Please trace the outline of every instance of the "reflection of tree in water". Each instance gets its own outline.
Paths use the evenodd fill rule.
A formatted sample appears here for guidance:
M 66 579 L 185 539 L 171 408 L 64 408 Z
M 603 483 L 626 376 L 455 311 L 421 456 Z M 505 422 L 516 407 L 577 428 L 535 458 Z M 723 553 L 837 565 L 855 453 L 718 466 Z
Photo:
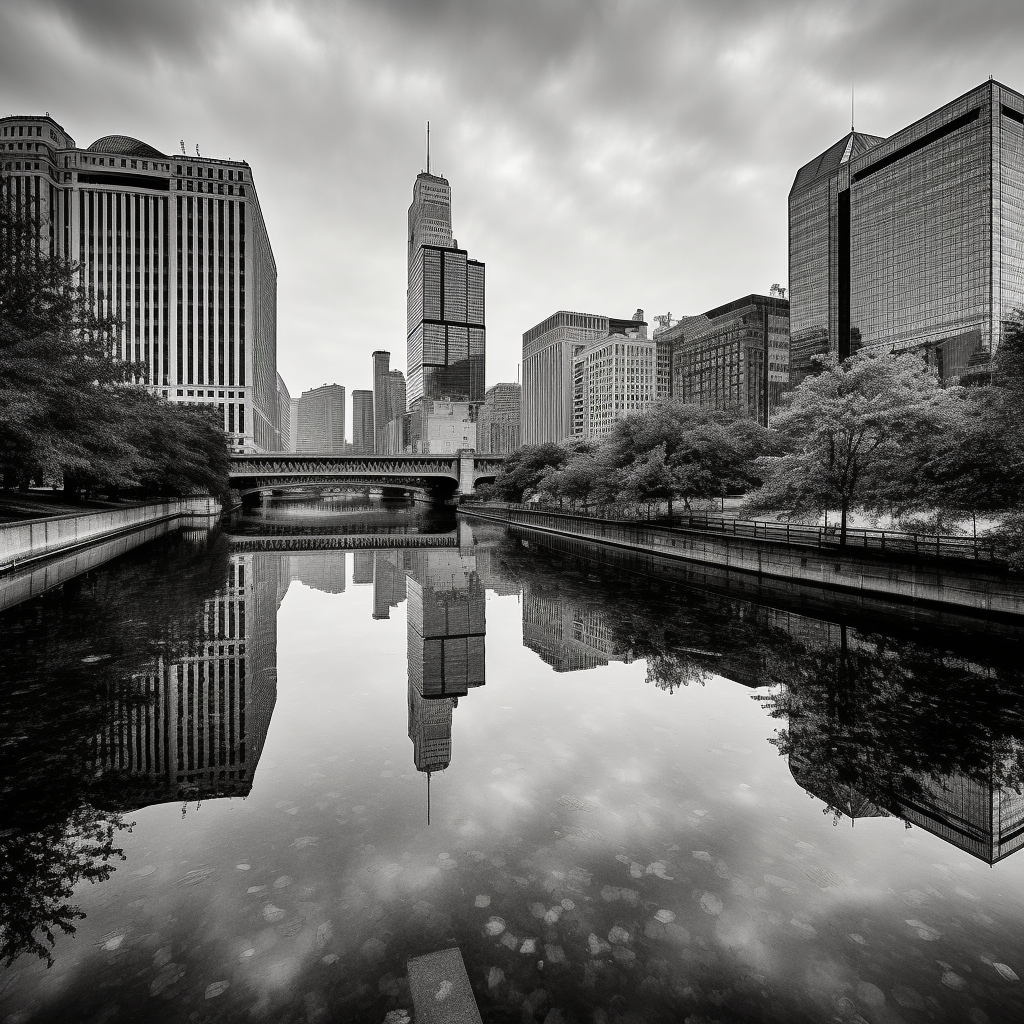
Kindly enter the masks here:
M 602 562 L 509 536 L 498 547 L 501 571 L 554 601 L 601 612 L 618 650 L 647 659 L 647 681 L 670 691 L 716 672 L 746 684 L 780 688 L 764 702 L 774 717 L 788 719 L 775 742 L 801 786 L 825 802 L 830 813 L 855 817 L 892 813 L 921 826 L 983 859 L 995 860 L 1024 845 L 1024 667 L 1019 644 L 952 635 L 951 631 L 897 635 L 866 632 L 672 582 L 644 569 L 643 562 L 624 553 L 602 552 Z
M 786 685 L 765 703 L 774 717 L 788 719 L 775 741 L 801 785 L 824 801 L 836 819 L 890 812 L 916 822 L 988 860 L 1010 852 L 1000 838 L 1024 824 L 1024 688 L 1019 652 L 1003 652 L 1002 660 L 984 665 L 943 649 L 876 634 L 860 635 L 844 629 L 839 645 L 817 650 L 794 646 L 781 666 Z
M 115 847 L 117 832 L 128 827 L 120 815 L 99 809 L 117 804 L 118 778 L 96 771 L 96 735 L 116 724 L 110 717 L 116 707 L 123 714 L 151 698 L 133 687 L 133 678 L 145 672 L 159 657 L 170 658 L 187 651 L 201 634 L 204 603 L 224 583 L 228 566 L 226 543 L 180 531 L 14 608 L 0 617 L 0 679 L 4 680 L 0 756 L 0 954 L 8 963 L 29 950 L 49 961 L 56 930 L 71 933 L 81 912 L 70 902 L 74 885 L 83 880 L 102 881 L 109 876 L 121 851 Z
M 740 605 L 750 604 L 708 592 L 698 593 L 661 576 L 630 573 L 621 559 L 598 561 L 568 554 L 533 543 L 526 547 L 520 539 L 510 534 L 498 544 L 496 561 L 501 573 L 548 600 L 599 615 L 610 634 L 613 649 L 647 661 L 647 681 L 671 693 L 694 682 L 703 684 L 713 673 L 725 673 L 745 683 L 759 685 L 770 680 L 763 678 L 777 630 L 753 616 L 736 611 Z

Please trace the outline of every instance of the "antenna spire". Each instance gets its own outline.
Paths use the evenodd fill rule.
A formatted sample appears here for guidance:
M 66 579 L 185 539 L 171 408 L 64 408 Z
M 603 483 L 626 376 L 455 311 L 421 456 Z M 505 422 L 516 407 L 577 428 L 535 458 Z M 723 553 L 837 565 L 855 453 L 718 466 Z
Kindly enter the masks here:
M 428 119 L 426 123 L 426 170 L 427 174 L 430 174 L 430 123 Z
M 851 83 L 851 133 L 855 132 L 855 86 Z
M 430 823 L 430 782 L 431 772 L 428 770 L 426 774 L 427 778 L 427 822 L 428 828 Z

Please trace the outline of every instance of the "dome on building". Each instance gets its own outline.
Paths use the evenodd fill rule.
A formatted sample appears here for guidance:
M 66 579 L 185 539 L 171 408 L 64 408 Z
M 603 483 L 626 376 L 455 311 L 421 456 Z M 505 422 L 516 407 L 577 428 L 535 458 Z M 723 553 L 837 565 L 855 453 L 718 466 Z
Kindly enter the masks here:
M 151 146 L 133 138 L 121 135 L 112 135 L 98 139 L 88 147 L 88 151 L 95 152 L 101 152 L 126 156 L 159 158 L 167 156 Z

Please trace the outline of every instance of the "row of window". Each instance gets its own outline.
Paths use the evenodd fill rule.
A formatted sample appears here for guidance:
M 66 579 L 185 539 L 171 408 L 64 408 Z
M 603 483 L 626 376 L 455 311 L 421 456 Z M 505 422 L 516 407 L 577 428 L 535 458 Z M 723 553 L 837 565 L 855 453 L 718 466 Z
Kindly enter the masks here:
M 30 126 L 18 125 L 16 126 L 7 126 L 3 127 L 2 132 L 3 137 L 23 136 L 27 135 L 31 137 L 41 137 L 42 133 L 41 127 L 37 126 Z M 55 133 L 51 131 L 51 136 L 56 137 Z

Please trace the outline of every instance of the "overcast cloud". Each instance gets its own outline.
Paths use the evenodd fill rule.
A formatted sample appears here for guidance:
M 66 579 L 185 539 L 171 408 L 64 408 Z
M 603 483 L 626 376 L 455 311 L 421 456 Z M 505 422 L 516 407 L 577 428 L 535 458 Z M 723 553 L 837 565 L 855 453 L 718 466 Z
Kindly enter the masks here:
M 850 86 L 856 84 L 858 129 L 886 136 L 991 76 L 1024 91 L 1024 5 L 1018 0 L 617 0 L 215 0 L 0 0 L 0 113 L 48 112 L 83 146 L 106 134 L 129 134 L 173 154 L 183 138 L 189 152 L 249 160 L 278 264 L 278 365 L 293 394 L 327 381 L 368 388 L 371 350 L 386 347 L 400 369 L 405 366 L 405 221 L 414 177 L 424 166 L 423 125 L 432 121 L 432 165 L 452 182 L 455 235 L 471 256 L 487 263 L 488 384 L 515 379 L 523 331 L 560 307 L 616 316 L 695 313 L 786 279 L 786 196 L 796 169 L 839 138 L 849 127 Z

